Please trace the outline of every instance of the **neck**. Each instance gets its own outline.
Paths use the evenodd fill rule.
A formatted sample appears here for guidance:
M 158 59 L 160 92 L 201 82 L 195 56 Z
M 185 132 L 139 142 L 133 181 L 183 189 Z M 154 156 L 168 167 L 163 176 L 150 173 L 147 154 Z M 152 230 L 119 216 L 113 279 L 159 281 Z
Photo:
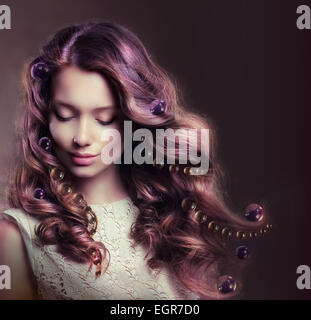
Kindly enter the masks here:
M 77 177 L 73 177 L 73 183 L 77 192 L 81 193 L 88 204 L 99 204 L 108 203 L 120 200 L 128 196 L 129 195 L 124 186 L 122 181 L 118 165 L 112 164 L 102 172 L 95 176 L 91 177 L 83 178 Z

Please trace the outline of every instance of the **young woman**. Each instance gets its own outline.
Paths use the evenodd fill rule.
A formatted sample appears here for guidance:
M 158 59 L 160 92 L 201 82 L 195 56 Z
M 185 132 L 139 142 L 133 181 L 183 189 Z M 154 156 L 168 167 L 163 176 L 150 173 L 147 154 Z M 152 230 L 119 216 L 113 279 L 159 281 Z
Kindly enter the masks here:
M 263 208 L 255 203 L 248 207 L 244 216 L 231 212 L 225 204 L 220 186 L 221 170 L 215 155 L 216 144 L 211 123 L 201 116 L 183 107 L 172 81 L 152 60 L 140 40 L 128 29 L 112 23 L 89 23 L 67 27 L 59 31 L 43 48 L 39 56 L 27 65 L 24 81 L 25 93 L 24 112 L 17 137 L 18 147 L 8 197 L 10 209 L 4 211 L 0 229 L 0 264 L 10 266 L 13 288 L 0 291 L 1 298 L 26 299 L 216 299 L 230 297 L 239 291 L 238 272 L 241 266 L 233 268 L 236 262 L 249 256 L 247 246 L 239 246 L 233 255 L 228 240 L 252 238 L 264 233 L 272 226 L 264 222 Z M 179 163 L 180 153 L 176 152 L 176 164 L 168 164 L 168 144 L 164 148 L 164 163 L 154 158 L 159 148 L 156 142 L 157 129 L 175 129 L 209 129 L 209 170 L 203 174 L 193 174 L 199 168 L 188 161 Z M 206 154 L 207 143 L 198 146 L 198 139 L 187 132 L 173 144 L 183 152 L 198 147 L 198 154 Z M 153 162 L 127 163 L 125 154 L 134 154 L 140 142 L 152 148 L 141 150 L 141 157 L 152 157 Z M 125 128 L 124 123 L 131 123 L 132 130 L 147 129 L 153 134 L 140 141 L 135 141 Z M 110 132 L 118 133 L 121 139 L 111 139 Z M 111 156 L 111 161 L 103 161 Z

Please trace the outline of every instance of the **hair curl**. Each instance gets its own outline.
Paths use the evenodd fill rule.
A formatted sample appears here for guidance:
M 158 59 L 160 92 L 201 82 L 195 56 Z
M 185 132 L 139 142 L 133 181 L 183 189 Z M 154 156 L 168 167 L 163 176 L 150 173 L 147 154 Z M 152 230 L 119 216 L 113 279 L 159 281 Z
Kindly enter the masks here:
M 100 73 L 110 81 L 118 99 L 124 118 L 133 121 L 133 129 L 148 128 L 154 133 L 157 128 L 172 128 L 176 130 L 182 128 L 194 129 L 207 128 L 210 134 L 209 153 L 210 169 L 206 176 L 188 176 L 175 172 L 169 172 L 166 167 L 161 170 L 146 164 L 121 165 L 122 178 L 127 186 L 132 200 L 139 209 L 139 214 L 130 232 L 133 239 L 147 248 L 148 266 L 152 268 L 159 268 L 165 264 L 182 284 L 202 298 L 225 298 L 218 291 L 215 283 L 227 266 L 231 266 L 232 257 L 226 241 L 217 234 L 209 231 L 206 224 L 199 224 L 191 214 L 185 214 L 181 207 L 181 201 L 189 195 L 208 216 L 232 229 L 256 228 L 264 222 L 252 223 L 232 212 L 225 204 L 222 189 L 223 171 L 216 153 L 215 127 L 205 116 L 189 111 L 183 104 L 176 85 L 164 71 L 154 63 L 141 42 L 134 34 L 124 27 L 111 23 L 92 23 L 76 25 L 60 29 L 43 47 L 39 57 L 27 64 L 24 77 L 25 98 L 24 111 L 17 137 L 19 144 L 18 151 L 19 155 L 8 196 L 10 206 L 20 208 L 41 221 L 35 232 L 42 244 L 57 244 L 60 251 L 65 255 L 79 262 L 93 262 L 94 252 L 102 264 L 108 251 L 103 243 L 94 241 L 87 231 L 88 221 L 85 211 L 86 203 L 80 204 L 76 201 L 78 194 L 74 192 L 68 193 L 64 192 L 69 181 L 52 179 L 50 167 L 62 167 L 55 154 L 45 152 L 37 143 L 42 136 L 51 137 L 48 127 L 48 117 L 51 105 L 51 80 L 60 69 L 68 65 L 75 65 L 85 70 Z M 50 77 L 44 82 L 35 81 L 31 76 L 31 66 L 38 61 L 44 61 L 50 68 Z M 156 116 L 150 113 L 149 106 L 156 98 L 166 101 L 168 109 L 164 115 Z M 40 186 L 48 193 L 46 199 L 38 200 L 33 197 L 34 190 Z M 187 143 L 187 149 L 196 142 L 190 139 Z

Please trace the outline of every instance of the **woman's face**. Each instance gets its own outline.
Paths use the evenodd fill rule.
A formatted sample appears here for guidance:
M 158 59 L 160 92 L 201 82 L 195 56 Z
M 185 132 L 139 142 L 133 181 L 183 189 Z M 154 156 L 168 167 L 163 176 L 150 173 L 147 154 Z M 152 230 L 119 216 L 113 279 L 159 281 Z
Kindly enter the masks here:
M 123 151 L 123 127 L 121 122 L 120 109 L 117 104 L 111 88 L 108 82 L 103 76 L 98 73 L 85 71 L 75 66 L 67 66 L 57 73 L 52 84 L 52 105 L 49 120 L 49 127 L 53 140 L 53 147 L 61 163 L 76 177 L 91 177 L 99 174 L 113 164 L 106 164 L 101 158 L 101 152 L 105 145 L 109 143 L 113 139 L 107 140 L 103 139 L 110 131 L 106 129 L 116 129 L 120 132 L 121 140 L 121 146 L 116 140 L 115 144 Z M 79 157 L 86 154 L 92 155 L 92 157 Z

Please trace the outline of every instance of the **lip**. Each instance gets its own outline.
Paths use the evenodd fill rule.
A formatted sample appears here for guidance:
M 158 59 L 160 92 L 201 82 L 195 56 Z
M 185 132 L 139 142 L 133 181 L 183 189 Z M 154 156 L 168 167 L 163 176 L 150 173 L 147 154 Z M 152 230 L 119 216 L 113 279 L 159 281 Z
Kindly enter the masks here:
M 70 153 L 71 159 L 74 164 L 82 166 L 87 166 L 92 164 L 97 159 L 95 158 L 99 155 L 88 154 L 90 153 L 86 153 L 80 154 L 82 153 L 78 153 L 74 152 L 76 153 Z

